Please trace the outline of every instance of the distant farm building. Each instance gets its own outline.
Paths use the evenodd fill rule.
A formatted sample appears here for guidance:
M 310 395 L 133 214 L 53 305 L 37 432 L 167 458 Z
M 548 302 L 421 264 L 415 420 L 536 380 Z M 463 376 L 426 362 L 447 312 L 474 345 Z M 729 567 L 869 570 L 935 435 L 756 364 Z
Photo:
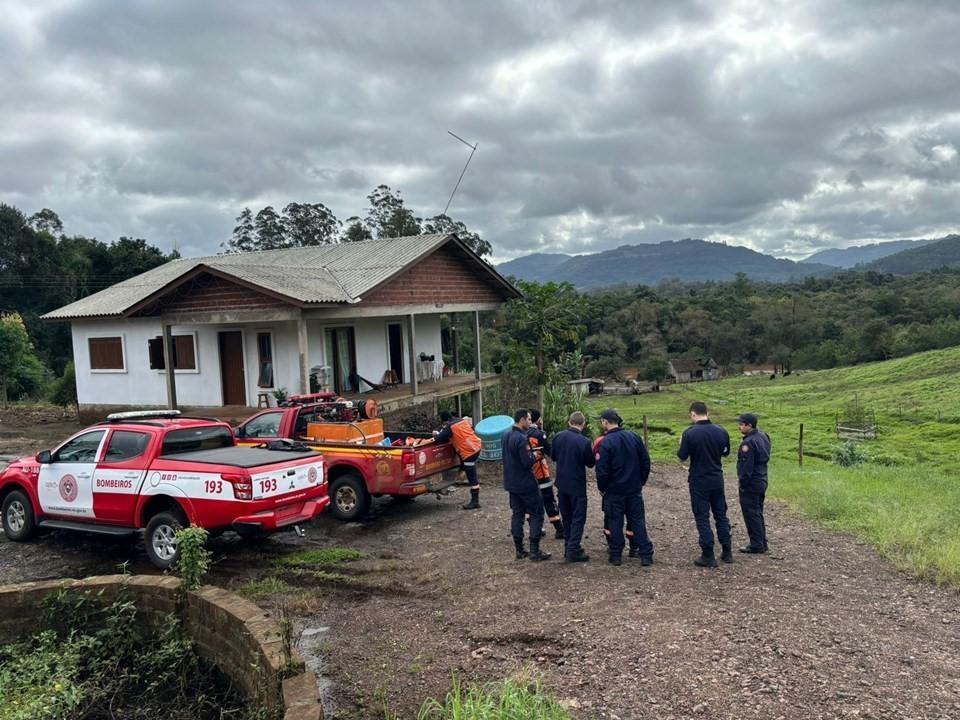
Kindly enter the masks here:
M 777 373 L 778 366 L 771 364 L 762 364 L 758 365 L 745 365 L 741 373 L 745 376 L 750 376 L 773 375 Z
M 692 382 L 718 379 L 720 375 L 719 365 L 711 358 L 698 359 L 694 358 L 675 358 L 669 361 L 669 376 L 676 382 Z

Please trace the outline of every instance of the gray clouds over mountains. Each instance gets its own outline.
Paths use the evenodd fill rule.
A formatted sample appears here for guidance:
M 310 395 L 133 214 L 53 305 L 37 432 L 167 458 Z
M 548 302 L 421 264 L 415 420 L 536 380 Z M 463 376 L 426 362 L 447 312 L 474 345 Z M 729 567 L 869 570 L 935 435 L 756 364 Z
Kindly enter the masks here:
M 382 182 L 401 192 L 415 213 L 431 216 L 441 211 L 469 151 L 445 134 L 450 129 L 480 146 L 449 213 L 489 239 L 499 261 L 527 252 L 589 252 L 625 244 L 700 237 L 796 258 L 826 247 L 905 237 L 937 237 L 955 230 L 960 183 L 960 8 L 956 2 L 568 2 L 126 2 L 92 1 L 33 3 L 0 0 L 0 199 L 30 213 L 47 206 L 60 213 L 68 231 L 108 239 L 135 234 L 169 250 L 175 241 L 186 255 L 211 252 L 229 235 L 240 208 L 322 201 L 342 219 L 364 211 L 367 193 Z

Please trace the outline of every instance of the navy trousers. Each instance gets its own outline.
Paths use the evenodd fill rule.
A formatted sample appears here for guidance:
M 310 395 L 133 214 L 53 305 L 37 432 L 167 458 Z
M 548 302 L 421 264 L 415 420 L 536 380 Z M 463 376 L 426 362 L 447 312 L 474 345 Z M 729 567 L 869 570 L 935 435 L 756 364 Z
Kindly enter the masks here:
M 625 544 L 624 531 L 624 520 L 626 519 L 628 528 L 627 533 L 631 547 L 636 547 L 641 558 L 653 558 L 653 545 L 647 533 L 645 522 L 645 509 L 642 495 L 638 493 L 633 495 L 621 495 L 606 493 L 603 497 L 604 529 L 608 542 L 608 550 L 610 558 L 621 558 Z
M 690 488 L 691 504 L 698 532 L 700 546 L 704 549 L 712 549 L 714 545 L 714 537 L 710 523 L 710 514 L 712 510 L 718 540 L 722 545 L 727 545 L 731 543 L 731 534 L 729 521 L 727 515 L 727 505 L 723 487 L 712 489 L 699 488 L 691 483 Z
M 565 531 L 565 557 L 572 557 L 578 554 L 582 549 L 582 538 L 585 526 L 587 514 L 587 497 L 567 494 L 560 491 L 558 495 L 559 510 Z
M 752 492 L 739 489 L 739 500 L 751 547 L 758 549 L 768 550 L 764 516 L 764 508 L 765 492 Z
M 552 522 L 561 518 L 561 514 L 558 508 L 557 501 L 554 491 L 554 485 L 540 489 L 544 510 L 549 521 Z
M 510 506 L 512 511 L 511 524 L 511 532 L 514 538 L 522 540 L 525 520 L 529 520 L 530 536 L 531 540 L 539 540 L 543 526 L 543 502 L 539 489 L 528 493 L 510 493 Z
M 474 490 L 478 490 L 480 485 L 477 474 L 476 463 L 479 457 L 479 452 L 465 459 L 461 459 L 461 468 L 464 472 L 471 489 Z

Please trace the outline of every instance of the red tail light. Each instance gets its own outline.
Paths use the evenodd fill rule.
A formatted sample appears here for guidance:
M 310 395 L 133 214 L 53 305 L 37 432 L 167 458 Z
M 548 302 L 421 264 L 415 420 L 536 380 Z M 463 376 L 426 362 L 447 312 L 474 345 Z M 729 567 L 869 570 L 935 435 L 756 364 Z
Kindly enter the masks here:
M 401 461 L 402 463 L 403 473 L 405 476 L 416 477 L 416 466 L 415 453 L 406 451 L 402 455 Z
M 252 482 L 251 477 L 233 474 L 221 474 L 221 479 L 226 482 L 232 485 L 235 498 L 241 500 L 252 500 Z

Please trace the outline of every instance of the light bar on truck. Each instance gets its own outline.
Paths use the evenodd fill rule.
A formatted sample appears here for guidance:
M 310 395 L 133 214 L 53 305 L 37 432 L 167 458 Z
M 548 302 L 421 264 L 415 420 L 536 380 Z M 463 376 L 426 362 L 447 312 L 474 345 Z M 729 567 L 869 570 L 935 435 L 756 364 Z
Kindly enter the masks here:
M 113 422 L 136 419 L 155 418 L 175 418 L 181 415 L 180 410 L 145 410 L 141 411 L 128 411 L 109 414 L 106 419 Z

